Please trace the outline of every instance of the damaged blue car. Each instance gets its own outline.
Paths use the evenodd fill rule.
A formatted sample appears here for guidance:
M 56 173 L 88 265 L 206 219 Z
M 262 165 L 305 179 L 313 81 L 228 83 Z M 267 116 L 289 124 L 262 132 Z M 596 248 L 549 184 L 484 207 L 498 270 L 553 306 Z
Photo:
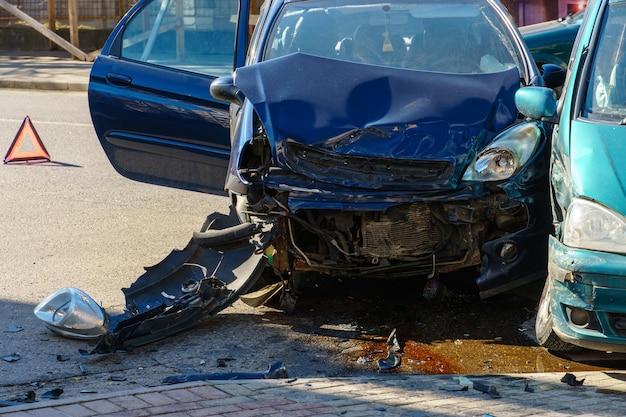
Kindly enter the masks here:
M 564 71 L 549 67 L 540 73 L 506 10 L 497 0 L 395 0 L 380 2 L 356 0 L 267 0 L 256 15 L 255 1 L 189 2 L 182 0 L 139 0 L 114 31 L 92 68 L 88 98 L 94 126 L 106 155 L 119 173 L 135 180 L 210 193 L 228 193 L 239 221 L 231 225 L 215 221 L 195 233 L 188 247 L 151 268 L 126 292 L 128 310 L 122 318 L 114 318 L 106 337 L 108 346 L 126 346 L 164 336 L 195 321 L 180 319 L 193 307 L 180 301 L 204 287 L 203 296 L 194 298 L 195 313 L 214 314 L 239 297 L 258 304 L 273 294 L 281 297 L 284 310 L 293 311 L 297 287 L 308 273 L 347 279 L 426 278 L 432 288 L 439 274 L 471 268 L 482 298 L 492 297 L 546 276 L 547 237 L 551 230 L 548 185 L 549 144 L 543 123 L 524 119 L 515 107 L 515 92 L 529 86 L 559 87 Z M 263 271 L 270 270 L 276 281 L 261 296 L 246 294 Z

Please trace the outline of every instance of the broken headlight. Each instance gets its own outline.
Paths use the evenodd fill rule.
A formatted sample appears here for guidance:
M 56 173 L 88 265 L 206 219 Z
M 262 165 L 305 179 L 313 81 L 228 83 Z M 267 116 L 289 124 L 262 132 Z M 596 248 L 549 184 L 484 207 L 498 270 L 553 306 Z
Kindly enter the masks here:
M 575 198 L 569 206 L 563 228 L 563 243 L 568 246 L 592 250 L 619 253 L 626 253 L 626 220 L 623 216 L 600 204 L 585 199 Z
M 496 137 L 492 142 L 479 153 L 467 169 L 463 177 L 463 181 L 496 181 L 505 180 L 515 175 L 524 164 L 526 164 L 533 154 L 542 136 L 541 131 L 535 123 L 524 123 L 512 127 Z

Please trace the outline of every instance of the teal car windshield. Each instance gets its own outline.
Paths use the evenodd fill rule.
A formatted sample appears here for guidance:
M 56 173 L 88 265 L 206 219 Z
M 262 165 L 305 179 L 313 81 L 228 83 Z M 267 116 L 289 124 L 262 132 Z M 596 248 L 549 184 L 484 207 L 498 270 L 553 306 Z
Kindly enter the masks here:
M 583 116 L 591 120 L 614 121 L 615 123 L 626 124 L 626 4 L 611 4 L 602 25 L 593 58 L 587 90 Z
M 514 38 L 502 17 L 488 2 L 472 0 L 455 0 L 418 2 L 397 0 L 389 2 L 318 0 L 314 1 L 286 3 L 271 32 L 268 44 L 265 49 L 264 60 L 275 58 L 297 52 L 354 62 L 391 67 L 453 73 L 488 73 L 504 71 L 516 67 L 523 73 L 525 69 L 521 61 L 519 48 L 513 43 Z

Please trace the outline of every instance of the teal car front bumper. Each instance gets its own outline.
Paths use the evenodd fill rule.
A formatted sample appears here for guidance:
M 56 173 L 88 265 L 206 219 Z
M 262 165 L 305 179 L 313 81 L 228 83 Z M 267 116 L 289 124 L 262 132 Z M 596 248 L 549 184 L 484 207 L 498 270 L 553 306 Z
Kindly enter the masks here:
M 615 254 L 568 247 L 559 242 L 556 238 L 550 236 L 549 249 L 549 273 L 548 277 L 551 281 L 550 305 L 553 318 L 553 330 L 563 341 L 589 349 L 616 352 L 626 352 L 626 256 Z

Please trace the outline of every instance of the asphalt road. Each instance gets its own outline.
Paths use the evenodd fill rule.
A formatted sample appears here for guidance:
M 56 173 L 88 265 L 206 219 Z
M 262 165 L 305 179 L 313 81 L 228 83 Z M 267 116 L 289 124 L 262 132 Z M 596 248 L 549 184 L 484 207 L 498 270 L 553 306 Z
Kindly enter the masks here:
M 163 378 L 178 374 L 241 371 L 264 371 L 272 360 L 284 361 L 293 377 L 376 375 L 378 359 L 386 355 L 386 339 L 395 327 L 405 347 L 403 365 L 391 372 L 410 373 L 487 373 L 567 371 L 623 367 L 623 357 L 579 356 L 575 362 L 549 354 L 529 339 L 535 302 L 522 296 L 481 303 L 471 289 L 451 287 L 450 296 L 440 303 L 424 303 L 419 284 L 408 286 L 395 282 L 371 284 L 358 288 L 345 282 L 331 292 L 318 292 L 301 298 L 296 316 L 287 316 L 271 306 L 254 309 L 240 302 L 188 331 L 129 352 L 82 356 L 78 350 L 91 348 L 87 342 L 68 339 L 49 333 L 31 311 L 47 295 L 64 286 L 78 287 L 88 293 L 109 312 L 120 312 L 125 298 L 120 288 L 129 286 L 143 271 L 143 267 L 156 264 L 175 248 L 183 248 L 210 212 L 228 212 L 227 199 L 133 182 L 114 172 L 100 147 L 91 124 L 85 93 L 0 90 L 0 154 L 6 154 L 24 118 L 28 115 L 53 161 L 45 164 L 0 164 L 0 358 L 16 355 L 17 361 L 0 360 L 0 401 L 34 388 L 43 390 L 61 387 L 66 398 L 160 384 Z
M 155 264 L 173 249 L 185 247 L 193 231 L 201 226 L 208 213 L 227 210 L 227 199 L 139 183 L 125 179 L 113 170 L 99 144 L 92 126 L 85 93 L 65 93 L 10 90 L 1 90 L 0 95 L 0 153 L 5 156 L 24 118 L 28 116 L 52 159 L 52 163 L 0 165 L 0 357 L 17 352 L 23 358 L 17 363 L 0 362 L 0 382 L 5 383 L 20 383 L 37 377 L 41 371 L 58 371 L 46 361 L 51 355 L 76 353 L 76 348 L 55 350 L 41 340 L 47 337 L 43 327 L 32 313 L 33 307 L 53 291 L 66 286 L 77 287 L 85 291 L 110 311 L 122 308 L 124 297 L 120 289 L 129 285 L 143 272 L 143 267 Z M 2 332 L 13 324 L 25 329 L 18 333 Z

